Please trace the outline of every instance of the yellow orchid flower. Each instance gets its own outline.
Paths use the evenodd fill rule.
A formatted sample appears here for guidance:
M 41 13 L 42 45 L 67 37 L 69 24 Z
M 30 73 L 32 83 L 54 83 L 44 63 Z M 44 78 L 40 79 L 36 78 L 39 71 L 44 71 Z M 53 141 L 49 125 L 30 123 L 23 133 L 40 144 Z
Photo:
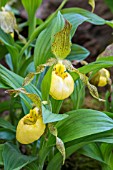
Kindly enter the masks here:
M 100 87 L 102 87 L 108 84 L 108 81 L 110 77 L 110 74 L 108 70 L 104 68 L 103 68 L 97 72 L 91 80 L 91 83 Z
M 66 73 L 66 69 L 64 65 L 59 63 L 55 65 L 53 70 L 52 73 L 52 77 L 50 89 L 50 94 L 54 99 L 58 100 L 62 100 L 70 96 L 72 93 L 74 89 L 74 81 L 70 74 L 67 71 Z
M 36 106 L 34 109 L 30 110 L 30 113 L 23 117 L 19 122 L 17 126 L 16 134 L 16 138 L 20 143 L 24 144 L 28 144 L 33 142 L 39 139 L 43 134 L 45 130 L 45 126 L 46 127 L 44 123 L 43 122 L 42 116 L 39 114 L 39 110 Z

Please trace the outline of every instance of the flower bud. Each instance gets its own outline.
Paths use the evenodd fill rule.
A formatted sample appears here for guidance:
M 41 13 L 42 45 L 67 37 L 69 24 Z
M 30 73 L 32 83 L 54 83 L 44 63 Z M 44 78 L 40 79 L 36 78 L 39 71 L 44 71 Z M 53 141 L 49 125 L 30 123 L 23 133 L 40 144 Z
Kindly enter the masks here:
M 59 64 L 59 63 L 55 65 L 53 70 L 52 73 L 52 77 L 50 89 L 50 94 L 54 99 L 58 100 L 62 100 L 70 96 L 72 93 L 74 89 L 74 81 L 70 74 L 67 71 L 66 73 L 66 69 L 64 65 L 63 64 Z
M 91 82 L 92 84 L 102 87 L 106 85 L 107 85 L 108 81 L 109 77 L 110 79 L 110 74 L 108 70 L 103 68 L 100 70 L 92 77 Z
M 34 109 L 30 110 L 30 113 L 23 117 L 19 122 L 17 126 L 16 137 L 16 138 L 20 143 L 24 144 L 28 144 L 33 142 L 37 140 L 41 137 L 44 132 L 45 128 L 45 124 L 43 122 L 42 117 L 39 113 L 39 112 L 38 108 L 35 107 Z

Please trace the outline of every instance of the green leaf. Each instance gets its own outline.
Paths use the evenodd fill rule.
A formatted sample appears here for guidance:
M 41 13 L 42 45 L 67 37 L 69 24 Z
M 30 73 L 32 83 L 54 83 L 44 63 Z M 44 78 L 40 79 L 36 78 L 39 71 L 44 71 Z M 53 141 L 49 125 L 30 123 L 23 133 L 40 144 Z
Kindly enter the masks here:
M 0 127 L 2 127 L 6 129 L 8 129 L 14 132 L 16 131 L 14 126 L 9 122 L 1 118 L 0 119 Z
M 64 13 L 63 15 L 65 19 L 69 21 L 72 25 L 71 34 L 71 39 L 74 35 L 76 30 L 77 30 L 78 26 L 85 22 L 85 21 L 88 22 L 88 18 L 79 14 L 69 13 Z
M 5 6 L 6 4 L 9 0 L 0 0 L 0 8 Z
M 96 143 L 92 143 L 90 144 L 89 144 L 83 147 L 80 151 L 80 153 L 91 158 L 96 160 L 100 162 L 105 164 L 102 153 L 101 152 L 100 148 Z
M 0 113 L 1 113 L 7 110 L 10 110 L 11 104 L 10 98 L 9 100 L 6 100 L 0 103 Z M 21 104 L 17 102 L 15 102 L 15 104 L 13 106 L 14 110 L 15 109 L 21 108 Z M 1 87 L 6 89 L 8 88 L 5 87 Z
M 3 161 L 2 154 L 4 148 L 4 144 L 0 144 L 0 165 L 3 165 Z
M 69 117 L 59 122 L 56 126 L 58 130 L 59 137 L 65 142 L 67 142 L 76 139 L 93 134 L 94 134 L 110 130 L 111 129 L 113 129 L 113 120 L 110 118 L 105 114 L 101 112 L 95 110 L 85 109 L 81 109 L 73 111 L 72 111 L 65 113 L 69 115 Z
M 0 128 L 0 139 L 7 140 L 13 140 L 15 137 L 15 133 L 9 130 L 4 128 Z
M 12 58 L 13 68 L 15 72 L 17 72 L 18 64 L 18 56 L 19 52 L 16 46 L 15 47 L 15 43 L 13 39 L 10 35 L 5 33 L 5 32 L 2 31 L 2 29 L 0 29 L 0 40 L 5 44 L 7 49 L 9 52 Z
M 11 55 L 8 53 L 9 54 L 5 55 L 6 64 L 8 65 L 11 71 L 13 71 L 13 65 Z
M 113 66 L 113 56 L 105 56 L 97 58 L 96 62 L 97 61 L 107 62 L 106 63 L 108 62 L 109 63 L 110 61 Z
M 82 16 L 87 18 L 88 22 L 89 22 L 96 25 L 104 25 L 106 22 L 107 21 L 93 13 L 81 8 L 68 8 L 64 9 L 60 12 L 63 14 L 69 14 L 71 18 L 73 16 L 73 20 L 77 20 L 76 19 L 74 16 L 76 14 L 80 14 Z
M 101 147 L 101 151 L 103 155 L 103 158 L 107 165 L 103 164 L 102 168 L 104 169 L 102 170 L 112 170 L 113 168 L 113 153 L 112 152 L 113 144 L 109 144 L 103 143 L 102 145 L 101 143 L 100 149 Z
M 55 31 L 56 32 L 61 30 L 59 29 L 62 29 L 63 25 L 62 17 L 61 15 L 57 15 L 57 17 L 52 20 L 51 24 L 48 25 L 47 28 L 42 31 L 39 35 L 36 42 L 34 54 L 34 60 L 35 66 L 36 68 L 38 64 L 39 65 L 46 62 L 48 58 L 54 57 L 54 56 L 51 51 L 51 37 Z M 83 16 L 76 14 L 74 16 L 76 17 L 76 21 L 74 18 L 73 20 L 73 14 L 71 17 L 68 13 L 68 15 L 64 15 L 64 18 L 68 20 L 69 20 L 69 21 L 72 25 L 71 35 L 73 35 L 78 26 L 83 23 L 83 22 L 87 20 L 87 18 Z M 57 29 L 54 28 L 54 26 L 56 23 L 57 21 Z M 53 30 L 53 33 L 52 32 Z
M 59 13 L 61 12 L 58 12 L 57 17 L 53 20 L 52 21 L 47 27 L 47 28 L 42 31 L 37 39 L 34 52 L 34 59 L 35 67 L 36 67 L 41 64 L 46 62 L 48 58 L 50 58 L 54 56 L 51 51 L 51 41 L 53 41 L 54 37 L 53 37 L 55 33 L 56 33 L 62 29 L 64 25 L 64 21 L 63 16 Z M 57 27 L 55 26 L 56 24 L 57 26 Z
M 51 66 L 44 77 L 44 79 L 43 79 L 41 87 L 42 97 L 43 100 L 48 101 L 49 94 L 51 83 L 51 78 L 52 74 L 53 66 Z
M 38 169 L 37 161 L 36 163 L 34 162 L 33 162 L 31 163 L 25 167 L 26 169 L 27 170 L 34 170 Z
M 4 170 L 19 170 L 26 165 L 30 163 L 36 159 L 35 157 L 22 155 L 21 153 L 15 145 L 7 143 L 5 143 L 3 152 L 2 156 L 3 155 L 4 166 Z
M 99 70 L 102 68 L 106 68 L 111 67 L 113 66 L 113 57 L 110 57 L 110 61 L 109 58 L 106 58 L 106 61 L 105 58 L 101 57 L 103 58 L 97 60 L 97 61 L 91 63 L 80 68 L 79 69 L 80 73 L 82 73 L 86 74 L 92 71 Z
M 38 0 L 31 1 L 33 0 L 29 0 L 25 1 L 27 0 L 22 0 L 22 3 L 28 14 L 28 16 L 32 15 L 36 13 L 36 11 L 41 4 L 42 2 L 42 0 L 40 0 L 36 1 Z M 31 9 L 32 6 L 32 11 Z
M 58 114 L 62 105 L 63 101 L 64 100 L 55 100 L 55 99 L 51 97 L 50 99 L 52 107 L 52 112 Z
M 111 0 L 104 0 L 109 8 L 110 8 L 110 9 L 113 13 L 113 1 Z
M 88 58 L 88 56 L 90 53 L 87 49 L 79 45 L 73 44 L 72 43 L 71 52 L 68 56 L 67 59 L 72 60 L 84 60 L 87 56 Z
M 24 79 L 20 76 L 10 71 L 4 67 L 5 66 L 0 65 L 0 76 L 1 82 L 5 85 L 9 86 L 9 88 L 16 89 L 21 88 L 22 86 L 23 81 Z M 31 93 L 38 94 L 36 95 L 40 96 L 40 92 L 38 90 L 33 84 L 29 84 L 26 88 L 25 86 L 26 91 Z M 20 96 L 24 102 L 24 103 L 28 109 L 29 110 L 30 110 L 32 106 L 31 103 L 30 99 L 24 94 L 20 94 Z
M 81 108 L 83 104 L 85 95 L 85 88 L 83 82 L 79 79 L 75 81 L 74 90 L 74 91 L 71 96 L 71 99 L 73 103 L 73 109 L 75 110 Z
M 0 53 L 1 51 L 0 59 L 2 59 L 7 53 L 8 52 L 6 47 L 4 45 L 0 45 Z
M 42 105 L 42 110 L 43 120 L 45 124 L 48 123 L 53 122 L 60 121 L 68 117 L 68 115 L 66 114 L 55 114 L 50 111 L 43 106 Z
M 77 139 L 74 140 L 69 142 L 65 143 L 66 151 L 66 156 L 67 158 L 73 153 L 84 146 L 85 145 L 89 144 L 87 143 L 96 142 L 94 141 L 99 142 L 108 142 L 113 143 L 113 130 L 111 130 L 109 131 L 96 134 L 92 135 L 94 134 L 88 136 Z M 60 154 L 57 152 L 54 156 L 50 161 L 48 164 L 47 169 L 47 170 L 51 170 L 54 165 L 57 165 L 54 168 L 54 170 L 61 169 L 62 162 L 62 158 Z
M 31 1 L 33 0 L 29 0 L 25 1 L 27 0 L 22 0 L 22 3 L 27 12 L 28 16 L 29 31 L 29 37 L 30 37 L 34 30 L 36 26 L 36 18 L 35 13 L 36 15 L 36 10 L 38 9 L 42 2 L 42 0 L 35 0 Z M 32 6 L 32 11 L 31 9 Z
M 51 38 L 51 44 L 54 40 L 54 35 L 63 29 L 65 24 L 65 21 L 63 15 L 59 12 L 61 11 L 59 11 L 56 17 L 57 18 L 53 20 L 55 20 L 54 25 L 52 29 Z

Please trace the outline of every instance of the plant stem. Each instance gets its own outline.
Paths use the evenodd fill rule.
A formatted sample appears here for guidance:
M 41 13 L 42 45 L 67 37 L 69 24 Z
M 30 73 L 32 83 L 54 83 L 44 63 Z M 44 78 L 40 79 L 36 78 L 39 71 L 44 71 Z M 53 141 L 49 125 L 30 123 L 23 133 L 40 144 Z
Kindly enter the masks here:
M 29 39 L 30 37 L 34 31 L 36 26 L 36 17 L 34 13 L 32 16 L 29 16 L 28 24 L 29 26 L 28 35 Z

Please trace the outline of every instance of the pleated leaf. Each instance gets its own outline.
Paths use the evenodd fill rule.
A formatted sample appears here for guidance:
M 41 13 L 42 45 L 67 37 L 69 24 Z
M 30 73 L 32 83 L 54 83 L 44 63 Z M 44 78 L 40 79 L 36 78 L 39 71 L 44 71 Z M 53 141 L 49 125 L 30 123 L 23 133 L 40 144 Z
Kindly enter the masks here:
M 110 56 L 106 57 L 102 57 L 98 58 L 95 62 L 93 62 L 80 68 L 79 69 L 80 72 L 86 74 L 89 72 L 101 69 L 101 68 L 105 68 L 112 67 L 113 65 L 113 56 Z
M 2 153 L 4 165 L 4 170 L 19 170 L 26 165 L 30 163 L 36 159 L 35 157 L 22 155 L 21 153 L 16 146 L 12 144 L 6 143 L 4 146 L 3 153 Z
M 41 89 L 42 95 L 42 99 L 47 101 L 49 96 L 49 94 L 51 83 L 51 78 L 52 74 L 53 66 L 51 66 L 45 75 L 42 81 Z
M 0 27 L 0 40 L 5 44 L 7 49 L 9 52 L 10 53 L 13 65 L 13 68 L 15 72 L 17 71 L 18 61 L 18 56 L 19 52 L 17 46 L 16 48 L 15 43 L 12 37 L 8 34 L 7 34 L 3 31 L 2 30 Z
M 60 121 L 68 117 L 68 115 L 66 114 L 55 114 L 50 111 L 43 106 L 42 107 L 42 111 L 43 119 L 44 123 L 48 123 L 53 122 Z
M 51 23 L 51 24 L 48 25 L 47 28 L 42 31 L 39 35 L 37 39 L 34 53 L 34 59 L 35 67 L 38 67 L 36 66 L 46 62 L 48 58 L 54 57 L 54 56 L 51 51 L 51 41 L 53 41 L 53 38 L 51 38 L 54 34 L 54 33 L 59 31 L 62 30 L 64 21 L 63 22 L 63 18 L 61 14 L 59 12 L 57 16 Z M 73 19 L 73 16 L 69 17 L 71 15 L 67 14 L 69 15 L 64 15 L 64 18 L 69 21 L 72 25 L 71 37 L 73 35 L 78 26 L 82 23 L 87 20 L 87 18 L 83 16 L 77 14 L 75 15 L 76 19 L 77 20 Z M 53 26 L 57 25 L 57 27 L 56 28 Z
M 113 129 L 113 120 L 107 116 L 107 115 L 102 112 L 96 110 L 86 109 L 77 109 L 79 110 L 75 110 L 65 113 L 69 115 L 68 118 L 65 119 L 59 122 L 58 122 L 56 126 L 58 130 L 58 135 L 63 141 L 64 142 L 72 141 L 72 140 L 81 138 L 87 136 L 92 135 L 103 132 Z M 53 139 L 50 139 L 49 143 L 53 143 Z
M 4 146 L 4 144 L 0 144 L 0 165 L 3 165 L 3 161 L 2 154 Z
M 108 131 L 96 134 L 85 136 L 87 137 L 81 137 L 83 138 L 76 139 L 67 143 L 65 143 L 66 151 L 66 157 L 68 157 L 73 153 L 84 146 L 88 144 L 96 141 L 97 142 L 113 143 L 113 130 L 109 130 L 111 131 Z M 62 155 L 61 157 L 60 153 L 57 152 L 55 156 L 54 154 L 54 156 L 50 161 L 48 164 L 47 169 L 47 170 L 51 170 L 54 165 L 57 165 L 54 168 L 54 170 L 60 169 L 62 164 Z
M 72 43 L 71 51 L 67 58 L 67 59 L 72 60 L 83 60 L 88 57 L 88 56 L 90 53 L 87 49 L 79 45 L 73 44 Z
M 15 132 L 15 127 L 9 122 L 1 118 L 0 119 L 0 127 L 3 127 L 4 129 L 8 129 L 14 132 Z
M 13 89 L 17 89 L 22 87 L 22 84 L 24 79 L 20 76 L 10 71 L 4 67 L 5 66 L 0 65 L 0 74 L 1 84 L 2 82 L 6 85 L 11 89 L 11 88 Z M 30 84 L 25 88 L 27 92 L 33 93 L 38 95 L 39 96 L 40 96 L 40 92 L 38 90 L 33 84 Z M 20 96 L 22 99 L 22 100 L 27 108 L 28 108 L 28 110 L 32 107 L 30 99 L 24 94 L 21 93 Z
M 74 91 L 71 96 L 71 99 L 73 103 L 73 106 L 74 110 L 81 108 L 83 104 L 85 95 L 85 87 L 81 80 L 79 79 L 75 81 L 74 90 Z

